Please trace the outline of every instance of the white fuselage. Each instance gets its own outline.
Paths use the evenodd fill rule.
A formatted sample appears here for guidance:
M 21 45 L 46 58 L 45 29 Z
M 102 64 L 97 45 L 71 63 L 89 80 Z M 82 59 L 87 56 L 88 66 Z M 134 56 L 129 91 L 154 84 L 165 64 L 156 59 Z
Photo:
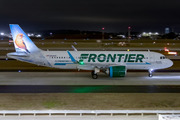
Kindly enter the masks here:
M 154 52 L 147 51 L 70 51 L 74 58 L 78 61 L 79 60 L 83 58 L 82 54 L 86 54 L 86 59 L 83 59 L 85 65 L 87 63 L 93 65 L 90 67 L 82 67 L 86 70 L 93 70 L 96 64 L 98 64 L 104 66 L 104 67 L 109 66 L 116 66 L 120 65 L 126 66 L 127 69 L 147 70 L 152 69 L 160 69 L 167 68 L 173 65 L 173 62 L 170 60 L 165 58 L 163 54 L 158 53 Z M 52 67 L 63 69 L 78 69 L 80 65 L 72 62 L 67 52 L 68 51 L 41 51 L 41 52 L 44 57 L 49 63 L 51 66 Z M 140 57 L 145 56 L 141 59 L 137 59 L 138 55 L 140 55 Z

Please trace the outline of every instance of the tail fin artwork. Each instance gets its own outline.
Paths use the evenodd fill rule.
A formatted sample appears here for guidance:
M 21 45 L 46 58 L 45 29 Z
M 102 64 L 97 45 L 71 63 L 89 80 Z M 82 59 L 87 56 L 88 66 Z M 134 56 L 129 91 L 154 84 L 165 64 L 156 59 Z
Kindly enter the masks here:
M 15 48 L 16 52 L 22 52 L 29 53 L 36 52 L 40 50 L 32 41 L 27 35 L 21 28 L 19 25 L 15 24 L 10 24 L 10 28 L 12 35 Z

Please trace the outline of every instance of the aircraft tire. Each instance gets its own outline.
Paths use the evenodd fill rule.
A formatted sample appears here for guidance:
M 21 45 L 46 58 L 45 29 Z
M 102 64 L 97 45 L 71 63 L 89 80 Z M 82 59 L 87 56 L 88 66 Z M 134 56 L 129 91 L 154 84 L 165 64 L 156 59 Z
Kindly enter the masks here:
M 92 74 L 92 78 L 95 79 L 99 78 L 98 77 L 98 75 L 96 74 Z
M 149 77 L 153 77 L 153 75 L 151 74 L 148 75 Z
M 92 76 L 94 73 L 94 69 L 91 73 Z

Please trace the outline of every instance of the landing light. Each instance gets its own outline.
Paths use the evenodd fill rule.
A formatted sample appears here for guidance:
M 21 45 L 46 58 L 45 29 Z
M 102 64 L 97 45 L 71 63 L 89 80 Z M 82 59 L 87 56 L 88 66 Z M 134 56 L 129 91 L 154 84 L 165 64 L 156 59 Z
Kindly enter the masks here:
M 153 69 L 150 70 L 153 71 Z

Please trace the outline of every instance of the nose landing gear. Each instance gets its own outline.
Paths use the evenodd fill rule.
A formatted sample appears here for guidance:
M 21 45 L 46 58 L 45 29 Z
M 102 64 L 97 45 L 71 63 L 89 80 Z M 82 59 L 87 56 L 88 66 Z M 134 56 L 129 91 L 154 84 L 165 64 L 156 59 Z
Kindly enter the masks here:
M 152 77 L 153 77 L 153 73 L 152 75 L 153 69 L 152 69 L 147 70 L 149 71 L 149 75 L 147 76 Z

